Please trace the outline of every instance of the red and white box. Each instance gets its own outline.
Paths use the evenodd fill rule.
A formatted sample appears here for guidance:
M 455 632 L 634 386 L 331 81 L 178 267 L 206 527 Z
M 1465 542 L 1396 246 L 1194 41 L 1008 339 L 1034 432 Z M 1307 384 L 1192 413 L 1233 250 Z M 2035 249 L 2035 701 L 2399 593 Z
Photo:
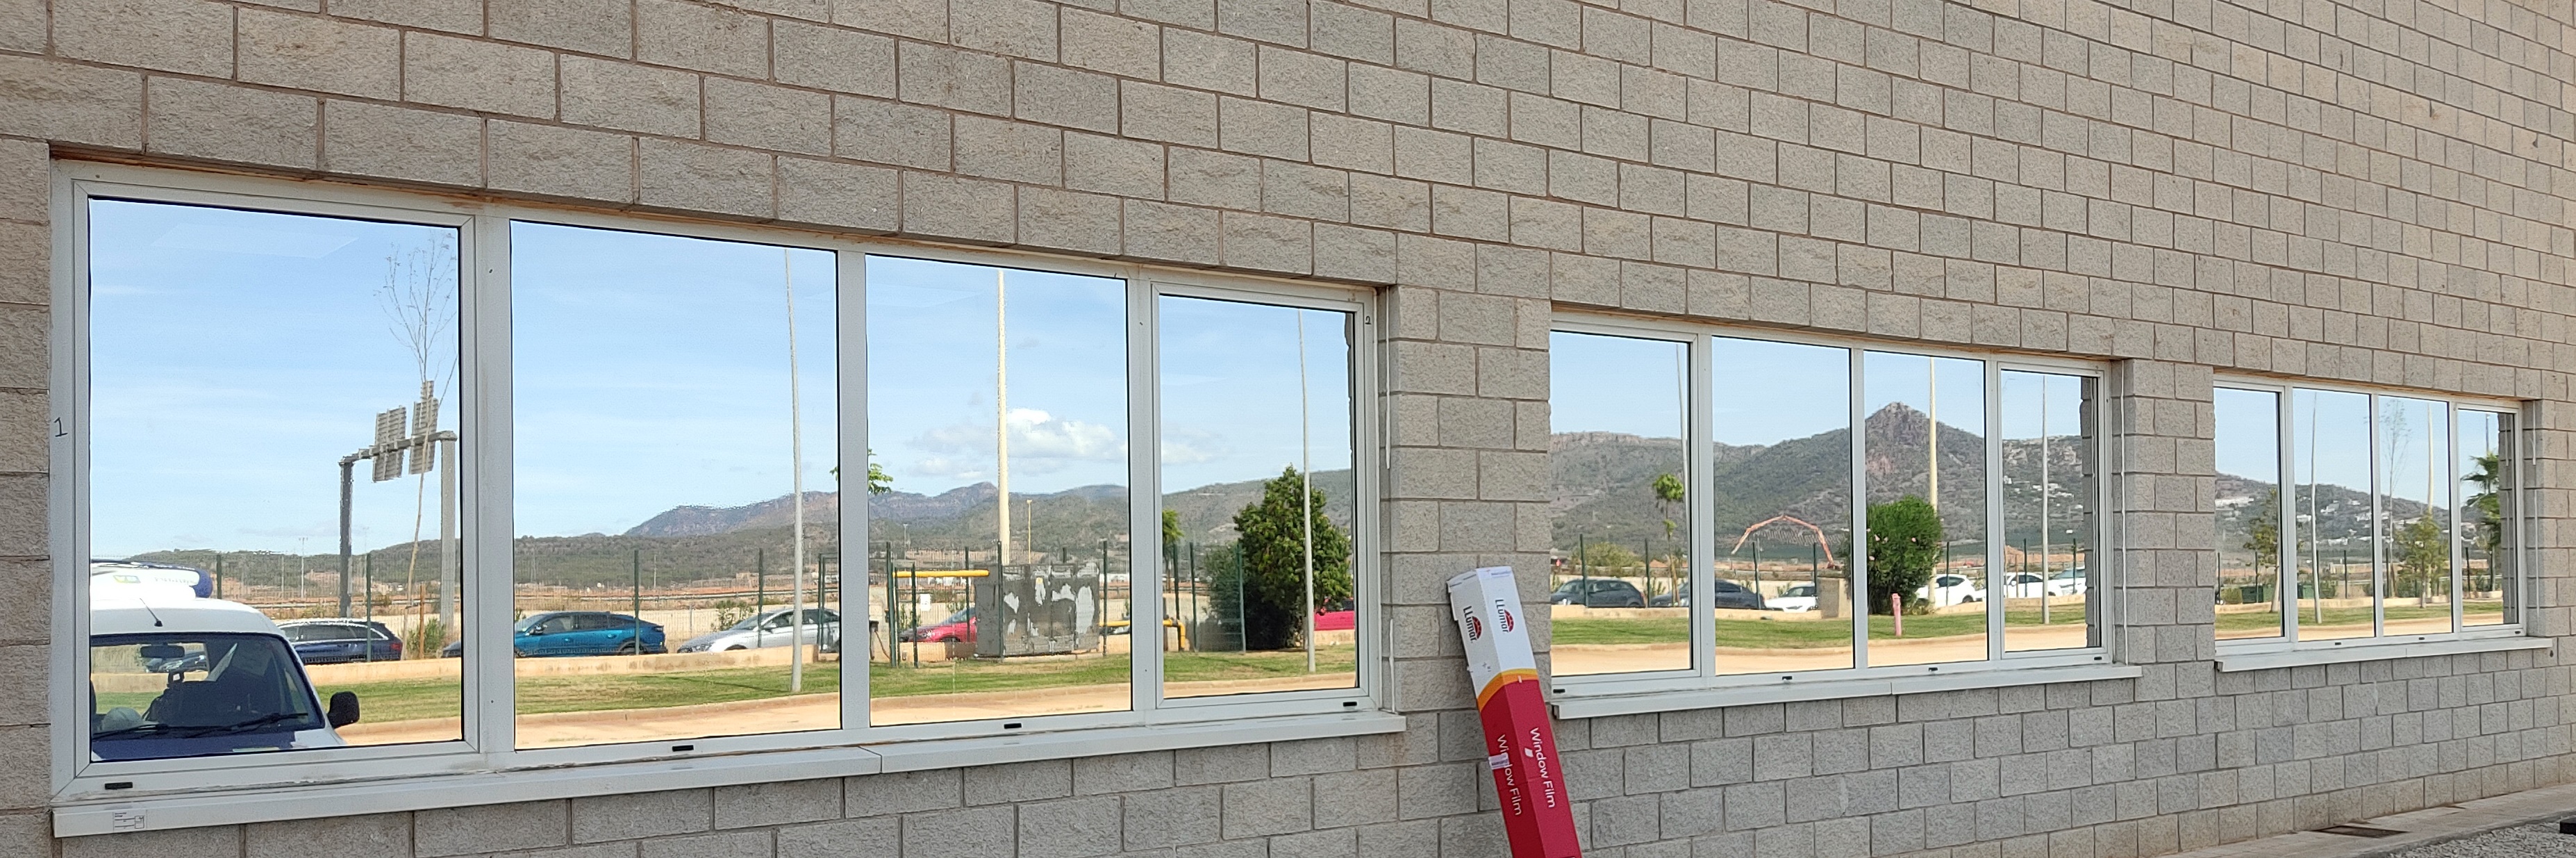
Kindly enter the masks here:
M 1540 678 L 1533 655 L 1511 567 L 1485 567 L 1455 576 L 1448 581 L 1451 602 L 1464 645 L 1496 789 L 1513 858 L 1580 858 L 1582 853 Z

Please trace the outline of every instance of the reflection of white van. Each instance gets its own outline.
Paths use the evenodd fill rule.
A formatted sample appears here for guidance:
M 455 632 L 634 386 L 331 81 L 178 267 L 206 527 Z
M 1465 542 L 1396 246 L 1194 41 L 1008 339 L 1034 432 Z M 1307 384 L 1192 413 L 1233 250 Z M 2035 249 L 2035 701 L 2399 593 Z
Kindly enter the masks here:
M 159 582 L 125 585 L 93 579 L 91 658 L 91 759 L 96 760 L 156 759 L 337 746 L 344 744 L 333 729 L 358 720 L 358 698 L 348 691 L 334 695 L 327 710 L 316 695 L 288 641 L 265 615 L 239 603 L 195 597 L 188 587 Z

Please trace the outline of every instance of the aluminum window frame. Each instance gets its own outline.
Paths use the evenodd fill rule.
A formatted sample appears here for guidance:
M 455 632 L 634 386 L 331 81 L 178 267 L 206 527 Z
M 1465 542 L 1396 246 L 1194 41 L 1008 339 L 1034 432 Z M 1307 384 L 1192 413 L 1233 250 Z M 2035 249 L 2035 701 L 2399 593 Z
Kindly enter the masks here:
M 53 289 L 50 340 L 48 539 L 54 643 L 48 662 L 52 789 L 59 822 L 69 812 L 91 822 L 96 801 L 193 806 L 190 824 L 359 813 L 405 806 L 395 799 L 324 811 L 278 811 L 275 798 L 317 784 L 339 784 L 396 797 L 408 781 L 450 783 L 460 776 L 480 779 L 468 789 L 520 799 L 556 791 L 615 792 L 598 781 L 649 764 L 747 783 L 776 779 L 750 763 L 768 759 L 812 777 L 928 768 L 1256 740 L 1266 730 L 1291 735 L 1374 733 L 1401 725 L 1388 721 L 1390 623 L 1378 521 L 1385 466 L 1383 343 L 1376 292 L 1365 288 L 811 231 L 446 196 L 365 186 L 59 160 L 53 167 Z M 1164 294 L 1346 312 L 1354 485 L 1352 538 L 1358 675 L 1353 687 L 1161 700 L 1159 647 L 1131 655 L 1129 711 L 883 726 L 868 723 L 868 660 L 843 661 L 839 728 L 545 748 L 515 747 L 515 680 L 509 646 L 515 608 L 511 228 L 520 222 L 745 243 L 834 253 L 837 450 L 842 462 L 866 461 L 867 430 L 866 267 L 870 256 L 902 257 L 1117 279 L 1127 299 L 1131 530 L 1157 519 L 1160 423 L 1154 304 Z M 463 554 L 461 734 L 453 741 L 107 763 L 87 760 L 89 473 L 89 212 L 95 199 L 423 224 L 456 229 L 460 542 Z M 840 509 L 841 545 L 867 544 L 865 503 Z M 1152 585 L 1136 596 L 1140 620 L 1160 621 L 1160 577 L 1146 576 Z M 842 587 L 834 610 L 867 617 L 870 589 Z M 1159 540 L 1135 540 L 1134 564 L 1160 567 Z M 270 808 L 228 816 L 223 806 Z M 887 629 L 860 632 L 868 644 Z
M 2116 533 L 2117 509 L 2112 504 L 2119 472 L 2114 454 L 2124 436 L 2111 421 L 2111 402 L 2117 395 L 2109 366 L 2100 362 L 1727 325 L 1562 312 L 1553 315 L 1549 330 L 1681 342 L 1688 346 L 1691 401 L 1685 403 L 1689 476 L 1690 580 L 1695 592 L 1709 592 L 1714 580 L 1715 502 L 1707 478 L 1713 475 L 1713 341 L 1719 337 L 1836 348 L 1846 351 L 1852 445 L 1850 522 L 1855 538 L 1866 532 L 1865 359 L 1870 352 L 1979 361 L 1982 365 L 1985 472 L 1988 571 L 2002 568 L 2001 518 L 2001 373 L 2020 371 L 2091 378 L 2097 395 L 2085 408 L 2098 431 L 2094 440 L 2094 567 L 2087 598 L 2096 643 L 2080 648 L 2011 651 L 2005 648 L 2002 601 L 1987 599 L 1986 658 L 1974 661 L 1872 667 L 1867 663 L 1868 613 L 1862 609 L 1853 617 L 1854 667 L 1808 671 L 1719 674 L 1713 654 L 1714 614 L 1692 611 L 1692 663 L 1686 670 L 1548 677 L 1560 718 L 1800 699 L 1827 699 L 1885 693 L 1929 679 L 1937 684 L 1923 689 L 2070 680 L 2076 675 L 2133 676 L 2135 672 L 2115 661 L 2123 561 Z M 1865 554 L 1847 558 L 1857 607 L 1867 596 Z
M 2390 658 L 2405 655 L 2392 650 L 2466 642 L 2525 639 L 2530 595 L 2533 517 L 2530 478 L 2535 469 L 2533 405 L 2515 400 L 2309 380 L 2220 375 L 2213 380 L 2212 388 L 2268 393 L 2274 395 L 2277 462 L 2273 480 L 2284 492 L 2277 510 L 2274 584 L 2284 618 L 2277 636 L 2215 640 L 2220 659 L 2258 657 L 2245 663 L 2260 667 L 2283 663 L 2265 656 L 2299 657 L 2390 648 Z M 2373 527 L 2384 528 L 2381 491 L 2380 410 L 2383 396 L 2433 402 L 2444 405 L 2449 503 L 2453 520 L 2450 526 L 2451 631 L 2440 633 L 2387 635 L 2385 625 L 2388 533 L 2374 530 L 2372 550 L 2373 630 L 2367 637 L 2299 640 L 2297 548 L 2300 530 L 2290 492 L 2296 484 L 2297 439 L 2295 393 L 2302 390 L 2367 396 Z M 2464 503 L 2457 471 L 2462 413 L 2470 410 L 2503 416 L 2515 481 L 2503 503 L 2512 521 L 2511 540 L 2499 553 L 2512 557 L 2510 588 L 2524 601 L 2511 622 L 2473 627 L 2464 625 L 2461 592 L 2467 542 L 2458 518 Z

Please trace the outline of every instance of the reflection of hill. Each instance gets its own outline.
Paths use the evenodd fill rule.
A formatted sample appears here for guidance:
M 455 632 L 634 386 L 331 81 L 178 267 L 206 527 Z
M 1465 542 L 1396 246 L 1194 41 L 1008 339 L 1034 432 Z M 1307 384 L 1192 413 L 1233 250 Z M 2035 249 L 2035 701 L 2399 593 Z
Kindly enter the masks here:
M 2222 473 L 2216 477 L 2216 507 L 2219 549 L 2228 555 L 2231 563 L 2242 562 L 2254 517 L 2261 514 L 2267 497 L 2275 490 L 2275 483 Z M 2315 531 L 2329 548 L 2348 544 L 2357 547 L 2368 543 L 2360 540 L 2347 541 L 2347 535 L 2370 534 L 2371 500 L 2369 493 L 2334 485 L 2319 486 L 2314 499 Z M 2402 523 L 2424 515 L 2425 504 L 2393 496 L 2386 501 L 2384 513 L 2389 520 Z M 2304 520 L 2312 513 L 2307 493 L 2294 491 L 2292 516 Z M 2437 520 L 2447 521 L 2447 516 L 2437 515 Z
M 1610 433 L 1563 433 L 1552 437 L 1554 546 L 1570 552 L 1578 537 L 1638 547 L 1647 538 L 1664 541 L 1662 522 L 1668 514 L 1652 501 L 1651 482 L 1657 474 L 1681 471 L 1681 442 Z M 1731 543 L 1744 526 L 1778 515 L 1794 515 L 1837 533 L 1848 528 L 1851 442 L 1848 430 L 1839 429 L 1768 445 L 1717 445 L 1711 484 L 1724 490 L 1714 498 L 1720 542 Z M 1923 412 L 1894 403 L 1871 415 L 1865 425 L 1870 451 L 1867 469 L 1872 502 L 1928 492 L 1931 423 Z M 1983 438 L 1944 422 L 1941 426 L 1942 501 L 1949 509 L 1968 509 L 1985 502 Z M 2006 531 L 2015 537 L 2036 531 L 2040 445 L 2037 438 L 2005 441 Z M 2090 507 L 2080 447 L 2071 436 L 2052 436 L 2048 451 L 2052 517 L 2064 528 L 2079 508 Z M 1792 528 L 1767 528 L 1754 537 L 1765 549 L 1804 555 L 1813 537 Z M 1984 528 L 1982 518 L 1963 514 L 1950 526 L 1953 539 L 1978 539 Z

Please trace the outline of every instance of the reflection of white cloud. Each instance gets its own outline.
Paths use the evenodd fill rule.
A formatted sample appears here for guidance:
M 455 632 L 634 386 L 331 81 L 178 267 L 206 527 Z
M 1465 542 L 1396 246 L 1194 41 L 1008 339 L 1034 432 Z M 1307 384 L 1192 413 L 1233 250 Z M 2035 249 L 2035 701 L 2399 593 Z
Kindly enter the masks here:
M 1218 459 L 1227 452 L 1222 438 L 1211 432 L 1202 429 L 1188 428 L 1169 431 L 1162 437 L 1159 447 L 1161 462 L 1166 465 L 1184 465 L 1204 463 Z
M 1038 409 L 1012 409 L 1008 415 L 1013 470 L 1037 475 L 1059 471 L 1077 462 L 1115 462 L 1124 460 L 1127 447 L 1116 428 L 1072 419 L 1058 419 Z M 910 470 L 957 479 L 978 479 L 988 476 L 996 440 L 992 426 L 963 423 L 933 429 L 912 440 L 909 446 L 936 454 L 917 461 Z

